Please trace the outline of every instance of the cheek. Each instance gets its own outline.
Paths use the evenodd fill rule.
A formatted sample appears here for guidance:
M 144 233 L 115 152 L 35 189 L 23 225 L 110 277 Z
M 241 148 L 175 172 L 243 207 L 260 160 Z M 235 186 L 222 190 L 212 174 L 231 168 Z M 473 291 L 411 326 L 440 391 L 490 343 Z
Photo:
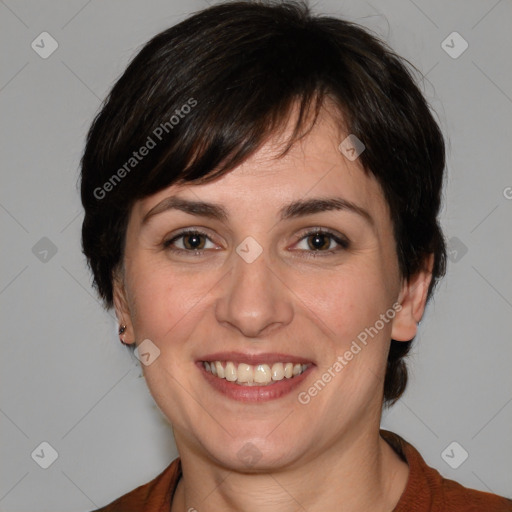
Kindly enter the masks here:
M 179 325 L 181 329 L 188 322 L 184 321 L 200 303 L 205 291 L 205 283 L 190 276 L 181 276 L 167 269 L 158 268 L 153 265 L 141 265 L 134 265 L 127 274 L 130 284 L 130 288 L 133 304 L 133 308 L 136 313 L 134 320 L 134 328 L 137 339 L 149 338 L 157 344 L 161 343 L 177 330 L 175 326 Z
M 222 276 L 222 272 L 208 271 L 195 271 L 171 268 L 169 264 L 153 261 L 144 263 L 141 259 L 138 265 L 134 265 L 127 271 L 134 308 L 136 315 L 132 320 L 136 342 L 149 338 L 160 350 L 160 362 L 164 363 L 165 368 L 174 372 L 182 373 L 183 368 L 177 363 L 181 360 L 189 360 L 196 347 L 197 342 L 208 338 L 212 332 L 213 305 L 211 301 L 211 295 Z M 147 371 L 157 370 L 148 365 Z
M 300 294 L 303 301 L 307 306 L 321 321 L 325 325 L 325 330 L 331 339 L 335 337 L 342 344 L 348 343 L 367 327 L 374 324 L 380 314 L 385 312 L 390 306 L 391 297 L 387 296 L 382 274 L 377 267 L 358 265 L 347 265 L 339 268 L 335 271 L 318 278 L 314 276 L 304 278 L 300 285 L 296 282 L 295 289 L 307 290 L 307 293 Z

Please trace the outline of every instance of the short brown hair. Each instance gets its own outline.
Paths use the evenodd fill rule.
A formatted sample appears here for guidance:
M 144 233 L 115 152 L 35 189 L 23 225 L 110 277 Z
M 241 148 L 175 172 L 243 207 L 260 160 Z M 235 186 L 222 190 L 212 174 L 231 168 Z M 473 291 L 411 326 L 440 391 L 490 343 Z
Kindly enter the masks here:
M 299 103 L 300 114 L 285 153 L 298 138 L 311 111 L 315 119 L 326 97 L 333 99 L 343 116 L 343 124 L 367 146 L 359 158 L 366 172 L 373 174 L 381 186 L 391 213 L 399 265 L 402 276 L 407 279 L 421 269 L 427 255 L 434 254 L 433 274 L 428 293 L 429 299 L 437 280 L 445 273 L 446 253 L 444 238 L 438 221 L 446 153 L 442 134 L 410 70 L 415 69 L 364 28 L 341 19 L 313 15 L 304 2 L 241 1 L 215 4 L 157 35 L 143 47 L 114 86 L 89 131 L 81 165 L 81 196 L 85 214 L 82 229 L 82 248 L 94 276 L 94 284 L 107 307 L 113 306 L 113 275 L 122 262 L 128 216 L 134 202 L 177 183 L 204 183 L 230 171 L 259 149 L 268 138 L 288 120 L 292 104 Z M 403 359 L 412 343 L 392 340 L 384 386 L 384 399 L 389 406 L 404 392 L 408 373 Z M 149 146 L 150 137 L 155 145 L 140 159 L 134 157 L 134 151 Z

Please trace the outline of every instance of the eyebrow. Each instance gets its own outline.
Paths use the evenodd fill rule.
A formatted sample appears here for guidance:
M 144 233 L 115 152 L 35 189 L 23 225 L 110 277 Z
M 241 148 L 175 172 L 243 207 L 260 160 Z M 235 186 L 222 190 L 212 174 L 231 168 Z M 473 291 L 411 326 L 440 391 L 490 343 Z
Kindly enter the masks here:
M 319 198 L 303 199 L 295 201 L 286 205 L 279 210 L 279 214 L 280 220 L 286 220 L 314 214 L 332 210 L 352 212 L 362 217 L 372 226 L 374 226 L 374 220 L 370 214 L 365 209 L 350 201 L 339 197 L 329 197 L 323 198 Z M 179 210 L 189 214 L 219 220 L 224 222 L 228 220 L 229 215 L 226 209 L 222 205 L 200 201 L 194 201 L 173 196 L 171 196 L 162 201 L 145 214 L 141 224 L 145 224 L 152 217 L 165 211 L 172 210 Z

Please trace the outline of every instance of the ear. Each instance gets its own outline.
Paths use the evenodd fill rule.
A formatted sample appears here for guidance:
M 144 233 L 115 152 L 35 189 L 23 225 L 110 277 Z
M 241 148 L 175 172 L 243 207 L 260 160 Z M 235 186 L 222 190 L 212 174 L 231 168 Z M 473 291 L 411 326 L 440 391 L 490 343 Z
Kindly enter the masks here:
M 124 344 L 133 344 L 135 340 L 134 332 L 131 318 L 131 314 L 127 298 L 126 290 L 124 282 L 124 277 L 122 271 L 115 272 L 113 283 L 113 299 L 116 316 L 120 326 L 126 326 L 126 330 L 120 336 Z
M 425 258 L 423 268 L 404 282 L 398 298 L 398 302 L 402 307 L 397 313 L 393 321 L 391 337 L 397 341 L 409 341 L 417 334 L 417 326 L 423 315 L 426 304 L 428 290 L 432 277 L 432 271 L 434 260 L 434 254 L 430 254 Z

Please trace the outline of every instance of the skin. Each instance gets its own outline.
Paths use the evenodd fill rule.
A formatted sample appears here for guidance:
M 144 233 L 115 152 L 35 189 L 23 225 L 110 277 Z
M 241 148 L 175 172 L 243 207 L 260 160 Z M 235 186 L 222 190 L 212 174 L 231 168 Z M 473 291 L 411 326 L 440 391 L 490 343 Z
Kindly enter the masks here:
M 224 510 L 253 511 L 338 510 L 341 502 L 345 511 L 392 511 L 406 486 L 409 468 L 379 435 L 385 368 L 391 338 L 402 342 L 413 338 L 425 307 L 432 257 L 426 259 L 424 269 L 406 282 L 400 275 L 388 207 L 378 182 L 363 171 L 358 160 L 350 162 L 337 147 L 347 135 L 339 130 L 328 112 L 323 110 L 311 132 L 294 145 L 284 158 L 276 158 L 291 127 L 271 139 L 240 166 L 213 182 L 201 185 L 172 186 L 134 204 L 129 221 L 123 265 L 114 282 L 114 302 L 120 323 L 126 325 L 125 342 L 138 344 L 148 338 L 160 349 L 160 356 L 149 366 L 142 365 L 147 384 L 159 408 L 172 425 L 184 472 L 175 494 L 171 512 L 184 511 L 192 507 L 201 512 Z M 258 403 L 232 401 L 211 387 L 194 363 L 199 357 L 219 351 L 240 351 L 246 353 L 277 352 L 305 357 L 316 365 L 300 388 L 276 400 Z M 395 303 L 402 304 L 399 313 L 305 406 L 296 398 L 324 374 L 364 328 L 371 326 Z M 370 213 L 371 223 L 355 212 L 332 210 L 280 221 L 277 211 L 293 200 L 335 196 L 351 201 Z M 228 211 L 228 219 L 221 221 L 174 210 L 163 211 L 142 222 L 147 212 L 171 195 L 220 204 Z M 176 254 L 162 245 L 182 228 L 199 228 L 209 235 L 200 239 L 204 253 Z M 308 228 L 325 228 L 351 241 L 346 249 L 329 237 L 321 240 L 327 248 L 316 251 Z M 243 260 L 234 249 L 249 235 L 263 248 L 263 253 L 251 264 Z M 236 455 L 249 442 L 262 457 L 250 467 Z M 173 247 L 183 249 L 191 237 L 176 240 Z

